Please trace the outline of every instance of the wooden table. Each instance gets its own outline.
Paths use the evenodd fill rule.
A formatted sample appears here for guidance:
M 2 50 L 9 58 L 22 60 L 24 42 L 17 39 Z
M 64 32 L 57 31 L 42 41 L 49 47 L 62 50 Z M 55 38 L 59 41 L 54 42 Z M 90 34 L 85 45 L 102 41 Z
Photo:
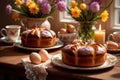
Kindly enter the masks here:
M 120 80 L 120 53 L 115 53 L 112 55 L 115 55 L 118 59 L 118 60 L 117 64 L 113 67 L 108 68 L 106 69 L 91 71 L 87 71 L 73 70 L 65 69 L 52 65 L 54 64 L 49 65 L 47 69 L 48 73 L 47 80 L 102 80 L 100 79 L 109 80 Z M 2 42 L 0 42 L 0 80 L 27 80 L 26 77 L 24 67 L 21 62 L 21 59 L 24 58 L 28 57 L 31 52 L 31 51 L 21 49 L 17 48 L 12 45 L 9 45 Z M 61 53 L 60 47 L 60 49 L 48 50 L 49 54 L 54 55 L 60 53 Z

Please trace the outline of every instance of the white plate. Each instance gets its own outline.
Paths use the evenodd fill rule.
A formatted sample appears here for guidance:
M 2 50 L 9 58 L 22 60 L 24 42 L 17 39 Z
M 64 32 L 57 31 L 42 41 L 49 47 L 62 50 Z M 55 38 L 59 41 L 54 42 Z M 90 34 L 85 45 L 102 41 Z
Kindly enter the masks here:
M 46 50 L 59 48 L 63 46 L 63 42 L 62 42 L 58 40 L 55 46 L 44 48 L 38 48 L 26 47 L 22 46 L 21 43 L 14 43 L 14 46 L 20 48 L 28 50 L 35 50 L 46 49 Z
M 120 49 L 107 49 L 107 50 L 109 53 L 114 52 L 120 52 Z
M 2 37 L 1 36 L 0 41 L 7 43 L 10 43 L 11 44 L 15 42 L 9 41 L 6 37 Z M 17 42 L 21 42 L 20 38 L 19 40 L 15 41 Z
M 105 63 L 102 65 L 94 67 L 78 67 L 67 65 L 62 62 L 62 55 L 60 54 L 56 54 L 58 55 L 54 55 L 52 58 L 52 63 L 57 66 L 64 68 L 76 70 L 96 70 L 108 68 L 114 66 L 117 61 L 117 58 L 114 56 L 110 54 L 107 55 L 107 59 Z

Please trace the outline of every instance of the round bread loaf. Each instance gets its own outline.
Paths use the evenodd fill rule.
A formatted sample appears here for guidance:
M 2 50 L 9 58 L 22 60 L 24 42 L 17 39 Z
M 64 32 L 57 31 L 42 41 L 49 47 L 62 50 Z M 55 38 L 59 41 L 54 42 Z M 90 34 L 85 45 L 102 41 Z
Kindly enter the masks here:
M 31 28 L 33 29 L 29 29 L 23 32 L 22 31 L 21 37 L 22 45 L 28 47 L 37 47 L 35 48 L 44 47 L 48 47 L 56 45 L 56 34 L 53 30 L 49 30 L 44 28 Z
M 75 66 L 80 66 L 89 67 L 102 65 L 106 60 L 107 56 L 107 51 L 105 47 L 103 45 L 99 44 L 94 44 L 96 43 L 92 44 L 85 43 L 81 42 L 79 42 L 77 43 L 69 44 L 62 48 L 62 59 L 63 63 L 68 65 Z

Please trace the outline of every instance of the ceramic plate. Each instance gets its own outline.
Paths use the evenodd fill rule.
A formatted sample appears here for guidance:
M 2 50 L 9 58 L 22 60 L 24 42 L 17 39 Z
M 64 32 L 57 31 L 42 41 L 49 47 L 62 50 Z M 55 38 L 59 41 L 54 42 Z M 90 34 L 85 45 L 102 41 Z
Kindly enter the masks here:
M 107 55 L 107 59 L 105 63 L 103 65 L 94 67 L 76 67 L 67 65 L 62 62 L 62 59 L 61 54 L 56 54 L 58 55 L 54 55 L 52 58 L 52 63 L 57 66 L 64 68 L 76 70 L 96 70 L 108 68 L 114 66 L 117 61 L 117 58 L 114 56 L 110 54 Z
M 63 46 L 63 42 L 62 42 L 58 40 L 55 46 L 44 48 L 38 48 L 26 47 L 22 46 L 21 43 L 15 43 L 14 46 L 22 49 L 31 50 L 35 50 L 46 49 L 46 50 L 59 48 Z
M 10 43 L 11 44 L 15 42 L 9 41 L 6 37 L 2 37 L 1 36 L 0 41 L 7 43 Z M 16 42 L 21 42 L 21 40 L 17 40 Z
M 120 49 L 107 49 L 108 52 L 120 52 Z

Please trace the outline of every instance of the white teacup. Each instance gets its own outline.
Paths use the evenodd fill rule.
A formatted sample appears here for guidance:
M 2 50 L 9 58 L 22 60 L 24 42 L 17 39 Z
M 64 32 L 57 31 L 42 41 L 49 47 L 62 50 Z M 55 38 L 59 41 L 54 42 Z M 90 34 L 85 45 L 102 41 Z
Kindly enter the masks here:
M 9 25 L 5 26 L 5 28 L 2 28 L 1 30 L 1 34 L 4 38 L 5 36 L 7 40 L 12 42 L 16 42 L 18 39 L 20 35 L 20 30 L 21 26 L 17 25 Z
M 115 42 L 120 43 L 120 31 L 117 31 L 112 33 L 108 36 L 108 40 L 114 41 Z

